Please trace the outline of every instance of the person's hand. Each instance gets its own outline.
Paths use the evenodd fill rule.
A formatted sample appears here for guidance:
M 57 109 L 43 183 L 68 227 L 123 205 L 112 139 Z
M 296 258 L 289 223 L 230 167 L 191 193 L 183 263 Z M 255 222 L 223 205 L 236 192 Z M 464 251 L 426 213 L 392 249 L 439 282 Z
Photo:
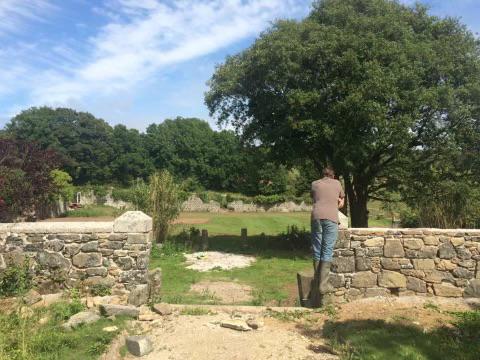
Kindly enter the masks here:
M 344 207 L 344 198 L 338 198 L 338 207 L 339 209 Z

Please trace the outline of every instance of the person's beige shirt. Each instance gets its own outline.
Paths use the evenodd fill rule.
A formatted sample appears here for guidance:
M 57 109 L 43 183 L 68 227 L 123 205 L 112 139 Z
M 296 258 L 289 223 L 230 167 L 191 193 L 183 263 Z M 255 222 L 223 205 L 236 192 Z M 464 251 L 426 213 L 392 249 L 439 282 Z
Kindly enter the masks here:
M 311 191 L 313 202 L 312 215 L 312 219 L 327 219 L 339 223 L 338 214 L 338 202 L 339 198 L 344 198 L 345 195 L 340 182 L 338 180 L 327 177 L 322 178 L 322 179 L 312 182 Z

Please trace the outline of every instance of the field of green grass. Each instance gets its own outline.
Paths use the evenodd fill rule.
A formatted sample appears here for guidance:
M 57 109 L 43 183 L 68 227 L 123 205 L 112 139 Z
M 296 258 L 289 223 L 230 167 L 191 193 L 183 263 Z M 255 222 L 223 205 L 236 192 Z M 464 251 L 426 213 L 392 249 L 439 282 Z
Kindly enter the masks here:
M 291 247 L 286 237 L 279 234 L 286 232 L 288 227 L 294 225 L 298 227 L 302 245 L 309 242 L 308 233 L 301 231 L 309 227 L 309 213 L 276 214 L 266 213 L 254 214 L 248 213 L 238 214 L 184 213 L 180 218 L 181 224 L 175 225 L 170 242 L 161 249 L 155 248 L 152 252 L 150 263 L 151 268 L 161 267 L 163 275 L 162 296 L 163 301 L 174 303 L 220 303 L 210 294 L 199 294 L 188 292 L 191 285 L 205 280 L 214 281 L 232 281 L 248 285 L 253 288 L 253 299 L 250 305 L 261 305 L 265 304 L 282 305 L 295 305 L 297 295 L 296 284 L 296 272 L 310 269 L 311 263 L 309 252 L 305 250 L 305 246 Z M 199 272 L 185 268 L 185 259 L 182 253 L 185 249 L 180 232 L 189 230 L 192 226 L 198 229 L 207 229 L 209 233 L 209 250 L 252 255 L 258 259 L 251 267 L 227 271 L 219 270 L 207 272 Z M 244 246 L 241 239 L 240 234 L 242 228 L 248 228 L 248 244 Z
M 201 281 L 234 281 L 253 287 L 253 305 L 296 305 L 296 272 L 310 270 L 311 262 L 308 247 L 309 241 L 310 213 L 302 213 L 182 213 L 171 231 L 171 241 L 162 250 L 154 249 L 151 256 L 150 267 L 162 267 L 164 276 L 163 287 L 163 301 L 174 303 L 220 303 L 210 294 L 198 294 L 189 292 L 190 286 Z M 180 233 L 188 234 L 192 227 L 200 230 L 207 229 L 209 236 L 209 250 L 236 253 L 242 253 L 255 256 L 258 260 L 248 268 L 223 271 L 199 272 L 185 268 L 185 261 L 182 251 L 190 251 L 184 248 L 185 241 Z M 288 239 L 283 234 L 287 232 L 287 227 L 296 227 L 302 246 L 289 246 Z M 391 226 L 391 220 L 382 218 L 381 208 L 377 208 L 373 226 Z M 240 236 L 242 228 L 246 228 L 248 233 L 248 247 L 243 246 Z
M 212 235 L 240 235 L 242 228 L 247 228 L 249 235 L 258 235 L 262 233 L 269 235 L 276 235 L 285 231 L 288 226 L 294 225 L 301 229 L 310 229 L 310 213 L 302 212 L 300 213 L 182 213 L 179 219 L 183 226 L 177 224 L 176 229 L 186 228 L 193 226 L 199 229 L 206 229 Z

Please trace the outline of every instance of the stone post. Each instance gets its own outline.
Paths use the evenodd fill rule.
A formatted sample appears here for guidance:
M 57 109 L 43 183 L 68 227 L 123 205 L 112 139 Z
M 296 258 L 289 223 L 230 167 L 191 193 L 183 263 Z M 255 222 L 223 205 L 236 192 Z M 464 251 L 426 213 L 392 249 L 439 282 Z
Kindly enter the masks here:
M 129 292 L 128 299 L 128 303 L 137 306 L 147 303 L 150 292 L 148 282 L 148 266 L 152 235 L 152 218 L 140 211 L 128 211 L 119 217 L 114 221 L 113 228 L 113 233 L 127 233 L 127 239 L 122 249 L 128 252 L 129 256 L 134 262 L 125 264 L 119 276 L 120 280 L 124 283 L 126 288 Z

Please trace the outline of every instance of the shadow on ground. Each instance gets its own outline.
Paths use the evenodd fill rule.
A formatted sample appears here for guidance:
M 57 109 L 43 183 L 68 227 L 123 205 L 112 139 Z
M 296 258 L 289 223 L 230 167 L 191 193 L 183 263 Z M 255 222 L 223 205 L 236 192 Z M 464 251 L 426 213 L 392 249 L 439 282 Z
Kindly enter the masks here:
M 337 351 L 344 359 L 367 359 L 386 360 L 401 359 L 430 360 L 442 359 L 459 360 L 478 360 L 480 356 L 480 311 L 475 311 L 460 313 L 452 313 L 454 319 L 451 324 L 444 324 L 440 327 L 428 331 L 412 323 L 403 321 L 387 322 L 383 320 L 366 320 L 326 321 L 321 329 L 299 327 L 300 331 L 309 338 L 326 339 L 331 347 Z
M 307 232 L 295 232 L 278 235 L 258 235 L 248 236 L 246 242 L 241 236 L 229 235 L 218 235 L 210 236 L 208 240 L 208 250 L 240 254 L 259 256 L 265 258 L 269 258 L 273 257 L 286 259 L 299 258 L 310 258 L 310 234 Z M 202 251 L 202 241 L 200 236 L 188 239 L 185 234 L 181 233 L 170 237 L 168 243 L 183 251 Z

